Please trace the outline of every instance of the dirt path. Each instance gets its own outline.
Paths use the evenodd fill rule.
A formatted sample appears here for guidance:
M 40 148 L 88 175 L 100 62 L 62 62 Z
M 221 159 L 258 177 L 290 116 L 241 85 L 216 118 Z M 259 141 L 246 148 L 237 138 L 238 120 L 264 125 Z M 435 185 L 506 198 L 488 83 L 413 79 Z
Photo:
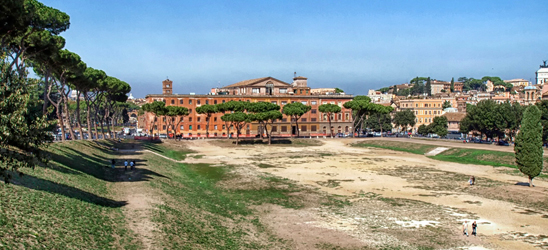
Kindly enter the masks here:
M 449 226 L 458 232 L 463 220 L 477 220 L 481 223 L 480 232 L 483 240 L 472 244 L 480 246 L 485 243 L 503 249 L 532 249 L 547 242 L 548 214 L 531 208 L 520 206 L 510 202 L 487 198 L 466 192 L 466 178 L 454 188 L 465 191 L 446 191 L 442 192 L 429 189 L 427 180 L 411 182 L 399 176 L 385 174 L 385 169 L 404 167 L 412 170 L 429 168 L 438 171 L 477 176 L 479 180 L 491 180 L 505 183 L 512 188 L 511 192 L 528 192 L 528 187 L 514 186 L 518 182 L 525 182 L 526 178 L 502 173 L 489 166 L 450 163 L 433 160 L 424 156 L 381 149 L 351 147 L 347 145 L 354 139 L 323 139 L 323 146 L 307 147 L 279 147 L 258 145 L 222 148 L 206 141 L 191 142 L 184 144 L 204 157 L 198 160 L 204 162 L 213 162 L 237 165 L 249 165 L 268 164 L 276 167 L 268 168 L 258 168 L 258 170 L 296 181 L 302 184 L 312 186 L 331 194 L 353 196 L 364 193 L 375 193 L 386 197 L 416 200 L 448 208 L 446 215 L 454 219 Z M 536 180 L 536 184 L 539 189 L 548 187 L 548 181 Z M 428 218 L 426 214 L 425 220 L 436 222 L 436 218 Z M 464 215 L 454 211 L 465 211 Z M 187 161 L 196 161 L 191 158 Z M 325 185 L 331 183 L 337 185 Z M 337 227 L 335 222 L 333 227 Z
M 137 150 L 120 150 L 117 165 L 117 170 L 119 174 L 118 179 L 112 186 L 115 191 L 118 199 L 127 201 L 127 205 L 122 208 L 125 217 L 130 229 L 137 234 L 142 243 L 144 249 L 160 249 L 160 245 L 156 243 L 157 238 L 156 233 L 157 225 L 151 221 L 152 213 L 155 204 L 160 204 L 161 202 L 158 195 L 154 191 L 146 182 L 144 172 L 148 171 L 148 166 L 141 162 L 141 158 Z M 125 171 L 123 161 L 127 159 L 128 161 L 135 160 L 137 165 L 135 170 L 131 170 L 128 164 L 128 171 Z

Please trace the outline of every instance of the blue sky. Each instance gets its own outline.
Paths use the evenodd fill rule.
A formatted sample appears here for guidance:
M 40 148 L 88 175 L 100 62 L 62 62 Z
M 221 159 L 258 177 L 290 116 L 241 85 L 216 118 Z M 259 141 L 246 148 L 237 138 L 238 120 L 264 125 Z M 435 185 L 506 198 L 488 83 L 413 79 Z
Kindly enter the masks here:
M 352 94 L 366 94 L 368 90 L 407 82 L 418 75 L 446 81 L 462 76 L 480 78 L 484 76 L 499 76 L 503 79 L 523 78 L 534 82 L 535 73 L 542 61 L 548 59 L 548 33 L 546 29 L 546 13 L 548 9 L 544 1 L 392 1 L 388 0 L 350 1 L 222 1 L 70 0 L 40 0 L 45 4 L 65 12 L 71 16 L 71 28 L 61 34 L 67 41 L 66 48 L 80 55 L 89 67 L 96 68 L 131 84 L 133 96 L 143 97 L 147 94 L 161 93 L 161 82 L 167 77 L 174 82 L 174 94 L 207 93 L 212 87 L 223 86 L 248 79 L 270 76 L 291 83 L 294 72 L 307 78 L 311 88 L 338 87 Z

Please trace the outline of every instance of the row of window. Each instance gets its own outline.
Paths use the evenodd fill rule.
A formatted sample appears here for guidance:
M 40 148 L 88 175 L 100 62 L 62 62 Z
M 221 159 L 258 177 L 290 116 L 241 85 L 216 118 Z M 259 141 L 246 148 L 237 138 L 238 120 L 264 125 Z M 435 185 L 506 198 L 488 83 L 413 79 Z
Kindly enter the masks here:
M 442 107 L 441 104 L 437 103 L 439 104 L 432 104 L 426 103 L 421 106 L 422 107 Z M 403 107 L 412 107 L 412 104 L 406 104 L 408 103 L 404 104 L 403 103 Z M 419 107 L 419 104 L 417 103 L 416 102 L 415 107 Z
M 418 115 L 433 115 L 431 114 L 437 115 L 441 115 L 441 111 L 439 110 L 430 111 L 424 110 L 425 111 L 420 110 L 422 111 L 415 111 L 415 114 Z
M 315 106 L 313 105 L 318 105 L 317 101 L 310 101 L 310 105 Z M 324 101 L 323 100 L 322 104 L 329 104 L 327 103 L 335 104 L 334 100 L 330 102 Z M 188 102 L 189 106 L 193 104 L 193 100 L 189 98 Z M 184 104 L 184 100 L 183 99 L 179 99 L 179 104 L 182 105 Z M 201 105 L 201 100 L 194 100 L 196 101 L 196 105 Z M 215 105 L 219 102 L 217 100 L 213 100 L 213 101 L 211 104 Z M 281 105 L 286 105 L 287 103 L 287 101 L 280 101 Z M 302 101 L 300 102 L 304 105 L 308 105 L 308 101 Z M 170 103 L 173 105 L 175 104 L 175 99 L 171 99 Z M 210 100 L 205 100 L 205 104 L 210 104 Z M 271 103 L 275 104 L 279 104 L 278 103 L 277 101 L 271 101 Z M 342 106 L 342 102 L 338 102 L 338 106 Z M 221 103 L 225 103 L 225 100 L 222 100 Z M 250 100 L 247 100 L 247 102 L 250 102 Z M 296 101 L 292 101 L 293 104 Z
M 289 126 L 281 125 L 283 126 L 279 126 L 280 128 L 280 132 L 288 132 L 288 130 Z M 308 126 L 306 125 L 301 125 L 301 127 L 300 131 L 303 132 L 307 132 L 308 130 Z M 317 125 L 310 125 L 310 131 L 313 132 L 317 132 Z M 272 132 L 278 132 L 278 126 L 274 125 L 276 126 L 272 126 Z M 187 132 L 188 131 L 192 131 L 193 130 L 193 126 L 189 124 Z M 186 126 L 182 125 L 180 127 L 180 131 L 185 131 L 185 127 Z M 163 125 L 161 129 L 166 130 L 167 129 L 167 125 Z M 214 124 L 213 129 L 214 130 L 218 130 L 218 126 Z M 197 125 L 197 130 L 201 130 L 202 129 L 201 125 Z M 222 124 L 222 129 L 225 130 L 227 126 L 223 125 Z M 348 126 L 345 127 L 345 132 L 348 132 Z M 246 130 L 250 130 L 250 126 L 248 124 Z M 323 126 L 323 129 L 325 133 L 326 127 L 327 126 Z M 340 133 L 341 127 L 339 125 L 338 130 Z M 154 130 L 157 130 L 157 126 L 155 126 Z M 231 126 L 231 129 L 233 129 L 233 126 Z

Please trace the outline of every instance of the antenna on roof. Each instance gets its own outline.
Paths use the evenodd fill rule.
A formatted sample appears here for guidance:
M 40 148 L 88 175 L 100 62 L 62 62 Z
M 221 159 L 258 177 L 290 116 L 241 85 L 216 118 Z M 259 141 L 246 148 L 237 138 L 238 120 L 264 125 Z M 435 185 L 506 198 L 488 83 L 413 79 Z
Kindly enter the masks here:
M 294 73 L 294 77 L 296 77 L 297 76 L 295 71 Z

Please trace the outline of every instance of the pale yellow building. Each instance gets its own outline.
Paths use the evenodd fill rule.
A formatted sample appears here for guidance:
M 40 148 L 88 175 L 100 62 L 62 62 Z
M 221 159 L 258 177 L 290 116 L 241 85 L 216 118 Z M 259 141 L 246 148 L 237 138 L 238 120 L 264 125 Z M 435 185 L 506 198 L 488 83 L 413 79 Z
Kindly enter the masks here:
M 404 100 L 400 100 L 399 105 L 398 111 L 405 110 L 410 110 L 414 112 L 416 117 L 416 123 L 413 128 L 413 132 L 416 132 L 419 126 L 423 124 L 428 125 L 432 122 L 434 117 L 442 115 L 443 111 L 442 105 L 444 100 L 440 99 L 408 99 Z
M 529 86 L 529 81 L 528 81 L 524 79 L 513 79 L 509 80 L 504 80 L 505 83 L 511 83 L 514 87 L 517 86 L 522 86 L 524 87 Z

